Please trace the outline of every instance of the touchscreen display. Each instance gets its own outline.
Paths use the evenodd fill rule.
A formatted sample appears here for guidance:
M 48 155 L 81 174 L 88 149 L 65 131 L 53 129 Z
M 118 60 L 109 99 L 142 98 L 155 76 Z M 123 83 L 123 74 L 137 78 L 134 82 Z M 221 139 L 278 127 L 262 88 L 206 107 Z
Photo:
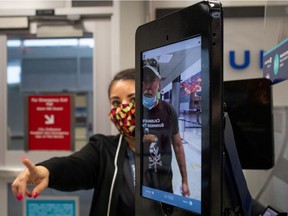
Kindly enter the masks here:
M 200 214 L 201 210 L 201 153 L 202 149 L 201 136 L 202 132 L 201 127 L 201 92 L 202 88 L 201 83 L 201 37 L 199 36 L 179 42 L 150 50 L 145 51 L 141 53 L 142 108 L 141 119 L 142 140 L 141 147 L 142 153 L 141 194 L 144 197 L 175 206 Z
M 263 214 L 261 215 L 264 216 L 276 216 L 280 213 L 278 211 L 269 206 L 265 209 L 265 210 Z

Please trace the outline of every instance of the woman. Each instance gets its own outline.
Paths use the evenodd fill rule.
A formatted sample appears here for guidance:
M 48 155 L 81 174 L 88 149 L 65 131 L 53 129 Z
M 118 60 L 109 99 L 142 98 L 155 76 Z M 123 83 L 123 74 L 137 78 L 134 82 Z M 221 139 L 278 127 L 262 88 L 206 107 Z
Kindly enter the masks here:
M 109 117 L 120 132 L 117 136 L 107 136 L 98 134 L 91 137 L 88 143 L 79 151 L 67 157 L 55 157 L 35 165 L 26 158 L 21 159 L 23 163 L 26 167 L 16 178 L 12 184 L 12 189 L 13 193 L 20 202 L 25 195 L 31 197 L 35 198 L 47 187 L 63 191 L 72 191 L 84 189 L 94 189 L 94 193 L 90 211 L 90 215 L 113 216 L 121 215 L 130 216 L 134 215 L 135 192 L 135 164 L 134 160 L 135 142 L 135 69 L 129 69 L 120 72 L 114 77 L 109 86 L 108 91 L 111 107 Z M 35 186 L 30 192 L 27 188 L 27 184 Z

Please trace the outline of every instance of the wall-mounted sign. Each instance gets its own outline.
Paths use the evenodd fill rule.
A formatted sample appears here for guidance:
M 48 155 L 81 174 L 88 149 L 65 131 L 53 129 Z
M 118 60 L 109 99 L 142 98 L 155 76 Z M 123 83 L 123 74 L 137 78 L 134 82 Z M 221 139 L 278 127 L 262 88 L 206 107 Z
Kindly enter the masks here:
M 28 150 L 71 150 L 72 136 L 72 120 L 71 116 L 72 112 L 72 106 L 71 95 L 66 94 L 62 94 L 50 95 L 42 94 L 44 95 L 34 95 L 28 96 L 27 103 L 27 134 Z
M 278 44 L 278 45 L 269 51 L 265 52 L 264 55 L 263 76 L 270 79 L 274 85 L 275 84 L 288 79 L 288 37 L 287 39 Z

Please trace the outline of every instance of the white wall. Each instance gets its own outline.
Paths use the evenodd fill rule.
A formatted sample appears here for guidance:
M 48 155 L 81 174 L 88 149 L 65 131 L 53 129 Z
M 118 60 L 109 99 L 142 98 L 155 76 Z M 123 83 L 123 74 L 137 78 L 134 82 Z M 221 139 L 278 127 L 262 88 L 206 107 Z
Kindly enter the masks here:
M 144 24 L 145 20 L 145 10 L 147 6 L 145 2 L 137 1 L 122 1 L 121 4 L 120 9 L 121 13 L 120 20 L 120 53 L 119 57 L 120 63 L 120 69 L 125 69 L 131 67 L 135 67 L 135 33 L 138 26 Z
M 37 9 L 57 8 L 68 7 L 70 4 L 71 6 L 71 1 L 63 0 L 56 0 L 58 1 L 52 0 L 15 0 L 11 1 L 7 0 L 1 0 L 0 3 L 0 8 L 15 9 L 28 9 L 33 8 L 33 9 L 37 8 Z
M 246 79 L 262 77 L 262 68 L 259 67 L 260 55 L 260 50 L 266 51 L 272 48 L 276 45 L 279 31 L 279 21 L 278 19 L 252 18 L 228 18 L 224 20 L 224 80 L 229 80 Z M 155 8 L 181 8 L 195 3 L 198 1 L 151 1 L 148 16 L 151 21 L 155 16 Z M 225 0 L 220 2 L 222 2 L 225 14 L 225 7 L 234 6 L 262 6 L 287 3 L 282 1 L 262 1 L 258 0 L 254 1 L 243 1 Z M 288 98 L 282 94 L 288 87 L 288 81 L 273 86 L 273 92 L 274 106 L 288 106 Z M 242 64 L 244 60 L 244 50 L 250 50 L 250 66 L 243 70 L 234 70 L 229 63 L 229 51 L 231 51 L 236 50 L 236 63 Z

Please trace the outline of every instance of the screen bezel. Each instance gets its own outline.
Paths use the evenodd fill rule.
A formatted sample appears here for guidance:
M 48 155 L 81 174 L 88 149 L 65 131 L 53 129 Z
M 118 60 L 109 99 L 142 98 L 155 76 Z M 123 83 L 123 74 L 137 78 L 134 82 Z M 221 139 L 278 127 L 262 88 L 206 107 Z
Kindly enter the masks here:
M 222 92 L 222 87 L 223 77 L 222 73 L 223 63 L 223 29 L 222 6 L 216 2 L 211 3 L 208 1 L 204 1 L 196 4 L 151 22 L 145 24 L 139 27 L 136 32 L 136 104 L 142 104 L 141 97 L 142 74 L 141 70 L 142 64 L 141 60 L 143 51 L 150 50 L 197 36 L 201 36 L 202 44 L 201 58 L 202 96 L 202 113 L 207 113 L 202 115 L 202 172 L 201 177 L 202 181 L 201 196 L 201 215 L 220 215 L 222 210 L 222 166 L 223 136 L 223 124 L 222 119 L 223 115 Z M 140 125 L 136 129 L 136 166 L 137 188 L 141 196 L 142 177 L 141 150 L 140 146 L 143 134 L 140 126 L 142 121 L 142 106 L 136 106 L 136 125 Z M 192 211 L 191 214 L 200 215 Z

